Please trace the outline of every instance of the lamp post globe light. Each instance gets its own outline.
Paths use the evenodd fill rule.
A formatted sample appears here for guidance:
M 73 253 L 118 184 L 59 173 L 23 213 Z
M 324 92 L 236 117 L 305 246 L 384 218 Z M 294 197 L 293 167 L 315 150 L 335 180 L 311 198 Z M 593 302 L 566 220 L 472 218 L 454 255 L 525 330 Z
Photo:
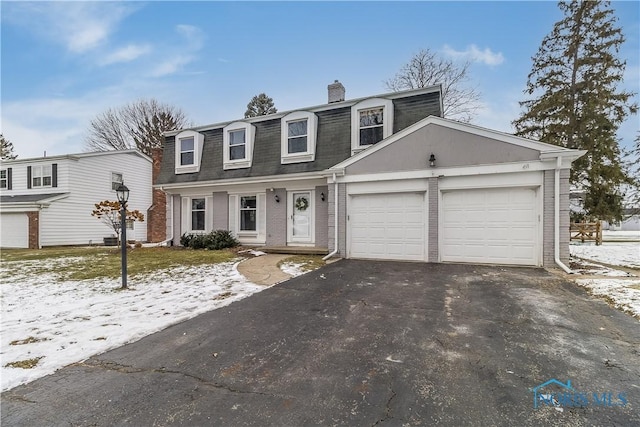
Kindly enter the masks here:
M 122 280 L 122 289 L 127 289 L 127 273 L 126 232 L 126 206 L 129 196 L 129 189 L 124 184 L 120 184 L 116 190 L 117 197 L 120 204 L 121 212 L 121 258 Z

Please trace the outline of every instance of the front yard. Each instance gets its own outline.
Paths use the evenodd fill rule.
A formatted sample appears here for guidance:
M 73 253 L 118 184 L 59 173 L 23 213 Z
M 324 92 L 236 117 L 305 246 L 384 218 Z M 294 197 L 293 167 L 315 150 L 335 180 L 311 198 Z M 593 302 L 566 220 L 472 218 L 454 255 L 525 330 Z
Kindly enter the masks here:
M 22 250 L 3 250 L 1 255 L 0 284 L 2 316 L 1 320 L 0 367 L 1 387 L 3 391 L 51 373 L 68 364 L 78 362 L 92 356 L 133 341 L 204 312 L 219 308 L 258 292 L 265 287 L 253 284 L 237 272 L 236 265 L 242 259 L 233 251 L 199 251 L 164 248 L 141 248 L 130 250 L 128 257 L 129 290 L 120 290 L 120 250 L 101 247 L 80 248 L 55 248 L 36 251 Z M 302 274 L 301 262 L 287 263 L 291 275 Z

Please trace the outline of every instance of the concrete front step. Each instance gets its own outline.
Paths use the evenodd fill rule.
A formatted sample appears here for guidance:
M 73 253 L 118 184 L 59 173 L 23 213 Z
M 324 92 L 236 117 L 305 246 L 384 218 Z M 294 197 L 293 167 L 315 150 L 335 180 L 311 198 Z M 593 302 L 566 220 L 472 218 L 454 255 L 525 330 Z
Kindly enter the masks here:
M 328 248 L 307 247 L 299 246 L 272 246 L 268 247 L 263 247 L 258 249 L 264 252 L 275 254 L 282 254 L 305 255 L 327 255 L 329 252 Z

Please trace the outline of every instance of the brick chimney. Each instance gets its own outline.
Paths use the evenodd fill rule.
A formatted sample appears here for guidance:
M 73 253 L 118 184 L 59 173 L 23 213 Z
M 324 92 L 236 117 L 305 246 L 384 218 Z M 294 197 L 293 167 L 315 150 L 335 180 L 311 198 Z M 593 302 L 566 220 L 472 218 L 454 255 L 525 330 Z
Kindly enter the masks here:
M 335 80 L 334 83 L 328 85 L 328 103 L 333 103 L 343 101 L 345 100 L 345 87 L 337 80 Z
M 152 189 L 152 205 L 147 212 L 147 240 L 150 242 L 163 242 L 166 238 L 166 195 L 161 189 Z M 152 150 L 152 183 L 155 184 L 159 174 L 163 155 L 163 148 L 159 147 Z

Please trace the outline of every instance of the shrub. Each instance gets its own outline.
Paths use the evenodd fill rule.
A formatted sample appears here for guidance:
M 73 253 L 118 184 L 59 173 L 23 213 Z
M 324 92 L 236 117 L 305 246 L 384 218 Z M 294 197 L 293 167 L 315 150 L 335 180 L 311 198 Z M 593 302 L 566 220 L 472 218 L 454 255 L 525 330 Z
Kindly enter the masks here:
M 185 247 L 195 249 L 202 249 L 217 250 L 234 247 L 239 245 L 238 241 L 229 230 L 216 230 L 207 234 L 183 234 L 180 239 L 180 244 Z

